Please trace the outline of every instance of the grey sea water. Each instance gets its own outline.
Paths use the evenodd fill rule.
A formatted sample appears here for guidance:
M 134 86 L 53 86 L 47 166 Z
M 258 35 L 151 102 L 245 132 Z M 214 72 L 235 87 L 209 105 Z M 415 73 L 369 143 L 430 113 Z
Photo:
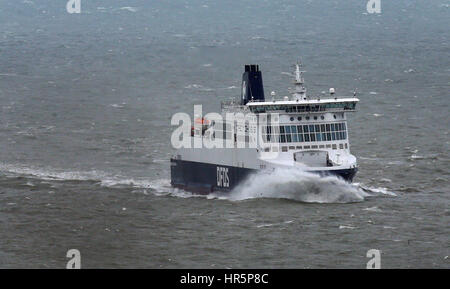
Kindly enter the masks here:
M 381 249 L 381 268 L 450 268 L 449 104 L 450 68 L 449 52 L 450 2 L 446 0 L 416 1 L 381 1 L 381 14 L 367 14 L 365 0 L 337 1 L 187 1 L 99 1 L 81 0 L 81 14 L 67 14 L 65 1 L 22 1 L 0 0 L 0 268 L 66 268 L 68 249 L 80 250 L 82 268 L 366 268 L 368 249 Z M 352 153 L 358 157 L 359 171 L 352 185 L 333 178 L 319 178 L 303 173 L 278 172 L 270 177 L 255 176 L 229 196 L 216 195 L 200 197 L 170 188 L 169 158 L 173 151 L 170 144 L 170 117 L 177 112 L 193 113 L 193 104 L 203 104 L 204 112 L 219 111 L 220 102 L 239 95 L 243 64 L 258 63 L 262 69 L 266 93 L 275 90 L 279 96 L 287 95 L 291 80 L 292 65 L 300 56 L 304 64 L 306 85 L 310 94 L 321 95 L 333 86 L 339 95 L 351 95 L 356 87 L 360 101 L 358 112 L 349 116 L 348 126 Z

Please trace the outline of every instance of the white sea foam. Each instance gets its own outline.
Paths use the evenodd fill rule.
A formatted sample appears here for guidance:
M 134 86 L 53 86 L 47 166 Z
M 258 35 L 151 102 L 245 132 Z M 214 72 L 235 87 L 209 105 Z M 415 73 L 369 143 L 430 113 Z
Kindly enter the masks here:
M 362 190 L 372 196 L 379 196 L 383 195 L 396 197 L 397 195 L 397 194 L 388 190 L 387 188 L 381 187 L 373 188 L 375 187 L 368 187 L 358 183 L 354 183 L 353 185 L 357 186 Z
M 430 159 L 437 159 L 438 157 L 438 155 L 436 154 L 420 155 L 418 155 L 414 153 L 414 154 L 411 155 L 409 159 L 411 160 L 415 160 Z M 416 151 L 417 153 L 417 150 Z
M 110 104 L 111 107 L 118 108 L 124 108 L 125 103 L 121 103 L 123 104 Z
M 294 222 L 294 220 L 290 220 L 286 221 L 277 223 L 266 223 L 260 224 L 255 227 L 260 228 L 261 228 L 277 226 L 282 226 L 286 224 L 290 224 Z
M 0 172 L 8 176 L 24 175 L 28 177 L 43 180 L 71 181 L 95 181 L 103 178 L 107 175 L 102 172 L 94 170 L 90 171 L 67 171 L 59 170 L 51 168 L 37 168 L 29 166 L 16 165 L 8 164 L 0 164 Z
M 341 203 L 358 202 L 363 201 L 365 197 L 370 196 L 369 192 L 365 192 L 358 187 L 334 176 L 329 176 L 323 177 L 297 169 L 277 169 L 272 172 L 261 172 L 251 176 L 230 193 L 228 199 L 235 201 L 258 198 L 269 198 L 290 199 L 303 202 L 314 203 Z
M 374 212 L 382 212 L 382 210 L 375 206 L 374 207 L 370 207 L 362 209 L 365 211 Z
M 139 10 L 135 7 L 121 7 L 120 10 L 124 10 L 135 13 L 136 12 Z
M 136 180 L 132 178 L 122 178 L 119 176 L 115 177 L 108 177 L 101 180 L 100 181 L 100 185 L 104 187 L 111 187 L 109 188 L 118 187 L 124 187 L 141 188 L 145 189 L 148 188 L 152 188 L 151 183 L 147 181 L 143 180 Z
M 214 89 L 206 87 L 202 86 L 204 85 L 196 84 L 190 84 L 186 86 L 183 88 L 190 89 L 196 89 L 200 91 L 213 91 Z

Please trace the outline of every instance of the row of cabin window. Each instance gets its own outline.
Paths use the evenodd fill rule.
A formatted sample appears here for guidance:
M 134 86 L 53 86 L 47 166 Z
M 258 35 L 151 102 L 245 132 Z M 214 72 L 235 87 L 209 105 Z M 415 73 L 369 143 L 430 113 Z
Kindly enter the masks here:
M 212 127 L 213 126 L 215 131 L 221 130 L 226 131 L 231 131 L 232 125 L 231 123 L 219 122 L 217 122 L 213 121 Z
M 223 131 L 215 130 L 217 131 L 213 131 L 213 138 L 228 140 L 231 140 L 232 138 L 232 133 L 228 131 Z M 247 143 L 249 142 L 250 138 L 248 134 L 242 135 L 240 135 L 234 134 L 235 138 L 235 140 L 239 141 L 243 141 Z
M 354 109 L 355 109 L 356 103 L 328 103 L 330 104 L 319 105 L 299 106 L 292 106 L 287 108 L 285 112 L 307 112 L 311 111 L 313 112 L 322 111 L 326 111 L 327 109 L 334 108 L 341 108 L 345 110 Z
M 213 135 L 213 137 L 221 139 L 232 139 L 232 133 L 230 131 L 214 130 Z
M 265 142 L 278 143 L 303 142 L 327 141 L 342 140 L 346 140 L 346 134 L 345 130 L 340 132 L 326 133 L 320 133 L 298 134 L 284 134 L 280 135 L 270 134 L 272 135 L 263 134 L 263 139 Z M 213 133 L 213 137 L 221 139 L 231 139 L 231 133 L 222 131 L 216 131 Z M 246 140 L 248 143 L 248 136 L 246 136 Z
M 341 132 L 325 133 L 320 133 L 298 134 L 285 134 L 279 135 L 275 134 L 267 135 L 263 135 L 263 140 L 266 142 L 275 143 L 306 142 L 327 141 L 344 140 L 347 138 L 345 130 Z
M 297 125 L 275 126 L 268 126 L 262 127 L 262 134 L 271 134 L 298 133 L 321 132 L 327 132 L 346 131 L 346 127 L 345 123 L 334 123 L 330 124 L 326 124 L 306 125 Z
M 277 105 L 261 106 L 257 106 L 251 107 L 251 112 L 258 112 L 275 111 L 284 110 L 287 112 L 312 112 L 325 111 L 331 108 L 341 108 L 345 110 L 354 110 L 356 106 L 356 103 L 328 103 L 330 104 L 313 105 L 301 106 L 303 105 L 295 106 Z
M 289 150 L 297 150 L 302 149 L 306 150 L 311 149 L 316 149 L 331 148 L 335 150 L 339 147 L 339 149 L 348 149 L 348 145 L 347 143 L 343 144 L 341 142 L 338 146 L 338 144 L 315 145 L 306 145 L 302 147 L 303 146 L 282 146 L 281 149 L 282 152 L 286 152 Z M 272 147 L 272 152 L 277 152 L 279 151 L 278 147 Z M 263 150 L 266 152 L 270 152 L 271 148 L 267 147 Z
M 304 142 L 325 141 L 344 140 L 347 138 L 346 133 L 346 127 L 345 123 L 334 123 L 330 124 L 302 125 L 271 126 L 266 126 L 262 127 L 262 138 L 267 142 Z M 231 139 L 231 132 L 227 131 L 215 130 L 214 135 L 215 137 L 225 139 Z
M 327 148 L 331 148 L 335 150 L 337 149 L 338 145 L 336 144 L 327 144 L 326 146 L 324 145 L 313 145 L 311 146 L 307 145 L 303 146 L 304 151 L 305 150 L 312 149 L 316 149 L 320 148 L 321 149 L 326 147 Z M 286 152 L 289 150 L 303 149 L 302 148 L 301 146 L 297 146 L 297 147 L 292 146 L 286 147 L 288 146 L 283 146 L 282 148 L 282 152 Z M 339 145 L 339 149 L 344 149 L 344 144 L 340 143 Z M 348 149 L 348 146 L 346 142 L 345 145 L 345 149 Z
M 271 126 L 263 127 L 263 132 L 262 137 L 265 142 L 278 143 L 303 142 L 328 141 L 343 140 L 347 139 L 346 128 L 345 123 L 338 123 L 336 124 L 308 125 L 286 126 Z

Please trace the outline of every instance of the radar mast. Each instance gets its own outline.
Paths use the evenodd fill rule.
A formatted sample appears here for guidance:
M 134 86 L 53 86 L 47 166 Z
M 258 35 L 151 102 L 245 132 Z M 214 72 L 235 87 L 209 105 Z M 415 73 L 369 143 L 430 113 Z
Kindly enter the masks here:
M 306 93 L 306 89 L 304 86 L 303 72 L 305 72 L 306 71 L 301 71 L 300 68 L 302 65 L 300 61 L 298 61 L 295 65 L 295 80 L 294 82 L 295 86 L 295 90 L 293 94 L 293 98 L 296 100 L 306 100 L 307 98 Z

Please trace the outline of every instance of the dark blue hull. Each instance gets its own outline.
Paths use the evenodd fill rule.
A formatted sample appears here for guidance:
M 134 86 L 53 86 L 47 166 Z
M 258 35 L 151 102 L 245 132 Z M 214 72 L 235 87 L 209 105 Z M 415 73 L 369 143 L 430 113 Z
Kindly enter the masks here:
M 247 178 L 251 174 L 256 172 L 259 170 L 238 167 L 226 166 L 221 165 L 197 162 L 180 160 L 176 159 L 170 159 L 171 171 L 171 184 L 173 187 L 180 188 L 187 191 L 203 194 L 208 194 L 215 191 L 230 191 Z M 314 172 L 323 175 L 328 175 L 330 174 L 338 176 L 347 181 L 351 182 L 357 171 L 357 167 L 352 169 L 336 170 L 330 172 L 326 171 L 320 172 Z

